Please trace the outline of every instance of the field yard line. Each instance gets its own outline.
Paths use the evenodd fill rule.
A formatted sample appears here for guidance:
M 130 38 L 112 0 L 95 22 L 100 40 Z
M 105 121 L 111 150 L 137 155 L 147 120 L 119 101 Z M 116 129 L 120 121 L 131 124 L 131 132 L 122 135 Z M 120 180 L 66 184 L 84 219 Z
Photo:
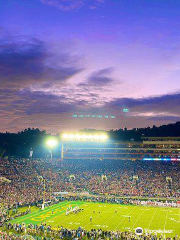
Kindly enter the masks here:
M 43 214 L 51 210 L 51 211 L 56 207 L 57 209 L 57 205 L 58 205 L 60 204 L 57 204 L 53 205 L 51 209 L 47 208 L 46 210 L 41 210 L 44 212 L 40 212 L 40 209 L 38 212 L 34 212 L 31 216 L 31 214 L 29 215 L 28 213 L 29 216 L 25 218 L 23 218 L 23 221 L 27 219 L 35 216 L 41 214 L 39 213 L 43 213 Z M 64 203 L 63 203 L 59 206 L 64 205 Z M 20 218 L 23 217 L 22 215 Z M 16 219 L 12 219 L 15 220 L 16 222 Z
M 81 220 L 87 217 L 88 216 L 92 215 L 93 214 L 88 214 L 83 217 L 79 219 Z
M 115 213 L 114 213 L 111 218 L 110 218 L 106 221 L 102 224 L 105 224 L 106 223 L 116 215 Z
M 169 210 L 168 208 L 165 221 L 164 226 L 164 231 L 165 229 L 166 224 L 169 211 Z
M 106 221 L 104 221 L 106 222 L 102 224 L 104 224 L 108 222 L 109 222 L 109 220 L 113 218 L 116 214 L 112 214 L 114 215 Z M 122 210 L 125 211 L 125 209 Z
M 147 209 L 143 209 L 145 210 L 140 214 L 138 218 L 131 228 L 133 231 L 133 228 L 138 221 L 145 211 Z
M 113 205 L 112 207 L 107 210 L 107 211 L 103 212 L 103 214 L 106 213 L 115 206 Z M 101 217 L 101 215 L 100 217 L 98 213 L 98 217 L 94 218 L 95 220 Z M 87 223 L 89 224 L 85 225 L 85 227 L 89 225 L 90 224 L 92 223 Z M 85 216 L 91 215 L 89 214 Z
M 106 213 L 115 206 L 113 205 L 112 207 L 107 210 L 107 211 L 103 212 L 103 214 Z M 91 222 L 89 223 L 88 224 L 84 226 L 84 228 L 89 225 L 91 224 Z M 97 216 L 99 217 L 95 218 L 95 220 L 101 217 L 102 216 Z M 90 215 L 89 213 L 88 215 Z
M 75 216 L 76 215 L 69 215 L 70 218 L 66 218 L 66 219 L 60 222 L 61 223 L 69 220 Z M 91 204 L 90 205 L 87 209 L 90 209 L 92 207 Z M 87 216 L 87 215 L 84 217 L 80 218 L 81 220 Z M 76 216 L 78 216 L 77 214 Z M 86 203 L 85 202 L 85 204 L 86 204 Z M 89 215 L 89 214 L 88 213 L 88 215 Z M 78 220 L 79 220 L 79 219 L 78 218 Z
M 149 224 L 148 227 L 148 231 L 149 229 L 151 224 L 153 219 L 154 219 L 154 217 L 158 209 L 157 207 L 156 209 Z
M 86 216 L 81 219 L 81 220 L 88 216 L 88 215 L 92 215 L 91 214 L 87 214 Z M 105 212 L 103 212 L 103 214 L 107 212 L 108 210 Z M 110 220 L 108 219 L 106 222 L 108 222 Z M 97 218 L 94 219 L 96 219 L 100 217 L 99 215 Z M 118 205 L 117 203 L 116 205 Z M 112 206 L 112 208 L 113 208 L 113 207 Z M 104 223 L 103 222 L 103 224 L 104 224 Z M 88 225 L 89 225 L 89 224 L 88 223 Z
M 111 218 L 110 218 L 106 221 L 103 223 L 103 225 L 110 221 L 110 219 L 111 219 L 117 214 L 113 214 Z
M 88 216 L 88 215 L 92 215 L 90 214 L 88 214 L 83 217 L 79 219 L 81 220 Z
M 135 205 L 137 206 L 133 206 L 135 207 L 129 211 L 128 214 L 129 214 L 135 210 L 137 207 L 138 209 L 138 205 Z M 120 223 L 116 226 L 116 230 L 119 226 L 126 218 L 124 217 L 121 221 L 122 222 L 118 222 Z

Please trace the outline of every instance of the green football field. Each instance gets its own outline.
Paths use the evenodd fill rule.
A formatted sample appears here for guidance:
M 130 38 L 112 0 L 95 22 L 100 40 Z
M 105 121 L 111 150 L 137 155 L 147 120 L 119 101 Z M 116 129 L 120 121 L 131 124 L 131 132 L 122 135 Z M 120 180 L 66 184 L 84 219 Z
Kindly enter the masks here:
M 48 207 L 43 210 L 32 208 L 33 211 L 30 214 L 23 216 L 11 221 L 13 223 L 27 223 L 40 224 L 45 222 L 50 225 L 56 229 L 59 225 L 70 229 L 76 229 L 79 227 L 81 227 L 88 230 L 92 229 L 115 230 L 125 231 L 129 230 L 134 231 L 138 227 L 143 227 L 144 232 L 148 232 L 160 234 L 167 236 L 175 236 L 176 234 L 180 235 L 180 209 L 176 208 L 149 207 L 139 206 L 123 205 L 103 203 L 81 202 L 62 202 L 55 205 Z M 83 211 L 76 214 L 73 213 L 66 216 L 66 210 L 70 205 L 74 207 L 78 205 L 79 207 L 84 209 Z M 89 221 L 92 216 L 92 222 Z

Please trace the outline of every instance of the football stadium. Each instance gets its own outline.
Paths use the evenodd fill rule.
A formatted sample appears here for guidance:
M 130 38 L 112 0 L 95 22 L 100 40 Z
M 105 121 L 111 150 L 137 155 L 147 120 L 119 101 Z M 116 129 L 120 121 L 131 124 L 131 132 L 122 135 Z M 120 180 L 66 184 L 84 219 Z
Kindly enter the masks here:
M 0 240 L 180 240 L 180 0 L 0 0 Z
M 32 148 L 28 158 L 6 157 L 0 159 L 1 171 L 1 229 L 3 234 L 16 237 L 55 239 L 63 238 L 74 239 L 129 239 L 154 238 L 162 239 L 171 238 L 178 239 L 180 232 L 180 160 L 179 155 L 180 137 L 142 137 L 141 141 L 112 141 L 106 133 L 81 133 L 63 133 L 60 138 L 52 137 L 46 139 L 46 144 L 49 154 L 46 158 L 35 158 Z

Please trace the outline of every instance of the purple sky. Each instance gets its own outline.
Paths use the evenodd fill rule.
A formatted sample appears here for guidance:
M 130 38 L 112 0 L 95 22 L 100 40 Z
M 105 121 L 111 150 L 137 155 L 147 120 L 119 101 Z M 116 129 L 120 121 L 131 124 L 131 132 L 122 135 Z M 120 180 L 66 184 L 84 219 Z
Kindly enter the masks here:
M 37 127 L 54 133 L 64 130 L 75 130 L 87 128 L 110 129 L 117 129 L 123 127 L 140 127 L 164 124 L 180 120 L 180 0 L 174 0 L 32 0 L 1 0 L 0 7 L 0 117 L 1 121 L 0 131 L 10 131 L 15 132 L 28 127 Z M 116 119 L 88 119 L 72 118 L 73 114 L 115 115 Z M 123 113 L 123 108 L 129 108 L 129 113 Z

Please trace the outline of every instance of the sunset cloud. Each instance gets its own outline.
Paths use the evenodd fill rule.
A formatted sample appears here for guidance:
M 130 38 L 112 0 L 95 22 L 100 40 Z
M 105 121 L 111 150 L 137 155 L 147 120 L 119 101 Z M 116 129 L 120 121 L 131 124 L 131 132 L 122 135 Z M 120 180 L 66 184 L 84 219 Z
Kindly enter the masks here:
M 57 83 L 63 82 L 80 72 L 81 70 L 76 67 L 75 64 L 73 65 L 71 60 L 72 60 L 70 55 L 66 53 L 61 53 L 57 56 L 53 55 L 47 48 L 46 44 L 40 40 L 36 38 L 29 38 L 24 40 L 18 41 L 14 41 L 10 39 L 0 39 L 0 80 L 1 86 L 7 86 L 11 85 L 11 87 L 26 87 L 32 84 L 43 84 L 52 82 Z

